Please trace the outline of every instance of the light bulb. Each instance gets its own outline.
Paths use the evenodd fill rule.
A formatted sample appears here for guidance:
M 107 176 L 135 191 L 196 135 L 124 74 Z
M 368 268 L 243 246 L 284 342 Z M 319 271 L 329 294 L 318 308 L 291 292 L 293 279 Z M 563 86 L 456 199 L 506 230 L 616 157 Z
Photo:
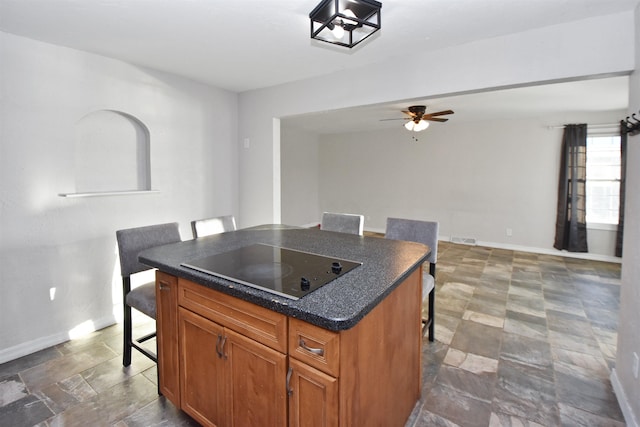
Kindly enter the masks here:
M 354 12 L 349 9 L 345 9 L 341 12 L 345 17 L 345 24 L 356 25 L 358 24 L 356 14 L 355 16 Z M 353 20 L 347 19 L 346 19 L 347 18 L 353 18 Z
M 428 122 L 424 120 L 420 120 L 416 125 L 414 128 L 414 131 L 418 132 L 426 129 L 429 127 L 429 123 Z
M 333 35 L 336 39 L 342 39 L 344 35 L 345 31 L 342 25 L 337 24 L 334 27 L 331 31 Z
M 412 131 L 414 130 L 415 123 L 411 120 L 407 122 L 406 122 L 404 126 L 407 130 Z

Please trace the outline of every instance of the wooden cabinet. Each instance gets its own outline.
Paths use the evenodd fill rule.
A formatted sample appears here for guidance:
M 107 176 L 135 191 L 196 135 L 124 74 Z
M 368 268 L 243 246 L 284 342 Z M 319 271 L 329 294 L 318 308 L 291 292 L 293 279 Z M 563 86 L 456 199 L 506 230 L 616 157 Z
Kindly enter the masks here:
M 157 270 L 156 275 L 156 303 L 157 319 L 156 323 L 157 333 L 159 391 L 175 405 L 180 407 L 179 361 L 178 326 L 178 281 L 176 277 Z
M 224 399 L 225 393 L 224 360 L 219 356 L 221 338 L 224 334 L 223 327 L 183 308 L 179 308 L 180 353 L 181 357 L 180 371 L 181 393 L 181 408 L 204 426 L 213 426 L 224 425 Z
M 204 426 L 287 426 L 286 354 L 286 316 L 271 311 L 187 281 L 180 279 L 178 297 L 179 311 L 181 408 Z
M 420 396 L 421 386 L 421 268 L 408 277 L 354 327 L 340 332 L 340 425 L 359 426 L 403 426 Z
M 161 390 L 169 390 L 176 396 L 170 400 L 205 426 L 317 426 L 404 425 L 421 394 L 421 269 L 417 269 L 351 329 L 334 332 L 230 296 L 181 278 L 170 282 L 170 277 L 158 275 L 158 281 L 169 282 L 175 293 L 158 290 L 159 340 Z
M 289 318 L 289 351 L 292 382 L 289 406 L 290 426 L 395 426 L 404 425 L 420 395 L 421 381 L 421 268 L 408 277 L 390 294 L 352 328 L 337 332 L 329 331 L 296 319 Z
M 340 334 L 318 327 L 297 319 L 289 319 L 290 391 L 289 404 L 290 426 L 312 426 L 325 427 L 338 426 L 339 389 L 338 384 L 340 357 Z
M 287 424 L 286 355 L 278 352 L 230 330 L 225 330 L 226 342 L 223 350 L 225 355 L 227 368 L 227 380 L 226 403 L 230 418 L 226 425 L 235 427 L 256 426 L 280 426 L 285 427 Z
M 290 357 L 289 366 L 289 385 L 290 389 L 289 404 L 289 427 L 335 427 L 339 425 L 338 419 L 339 397 L 338 379 L 328 375 L 310 366 Z

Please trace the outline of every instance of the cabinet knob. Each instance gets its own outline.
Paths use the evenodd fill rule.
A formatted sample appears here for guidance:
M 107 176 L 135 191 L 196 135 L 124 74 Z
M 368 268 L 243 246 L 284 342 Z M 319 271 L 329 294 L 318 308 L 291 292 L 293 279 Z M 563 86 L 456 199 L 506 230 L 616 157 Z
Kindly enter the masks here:
M 167 283 L 163 282 L 159 282 L 159 290 L 163 291 L 167 291 L 170 290 L 170 286 Z

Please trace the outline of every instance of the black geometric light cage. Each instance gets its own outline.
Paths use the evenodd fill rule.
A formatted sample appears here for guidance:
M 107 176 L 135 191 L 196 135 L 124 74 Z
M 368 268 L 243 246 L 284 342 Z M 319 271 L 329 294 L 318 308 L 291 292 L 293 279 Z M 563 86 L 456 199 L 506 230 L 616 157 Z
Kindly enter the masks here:
M 373 34 L 381 28 L 381 3 L 374 0 L 322 0 L 309 15 L 311 27 L 311 38 L 325 42 L 350 48 L 354 47 Z

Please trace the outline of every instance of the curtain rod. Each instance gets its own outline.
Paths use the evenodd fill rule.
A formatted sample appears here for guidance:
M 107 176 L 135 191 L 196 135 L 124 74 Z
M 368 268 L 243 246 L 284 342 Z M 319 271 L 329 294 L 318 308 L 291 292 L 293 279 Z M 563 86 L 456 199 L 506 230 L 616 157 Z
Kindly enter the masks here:
M 610 124 L 587 124 L 587 128 L 605 128 L 614 127 L 618 127 L 621 125 L 618 123 L 614 123 Z M 549 126 L 546 128 L 551 129 L 563 129 L 567 126 L 566 125 L 563 125 L 559 126 Z

